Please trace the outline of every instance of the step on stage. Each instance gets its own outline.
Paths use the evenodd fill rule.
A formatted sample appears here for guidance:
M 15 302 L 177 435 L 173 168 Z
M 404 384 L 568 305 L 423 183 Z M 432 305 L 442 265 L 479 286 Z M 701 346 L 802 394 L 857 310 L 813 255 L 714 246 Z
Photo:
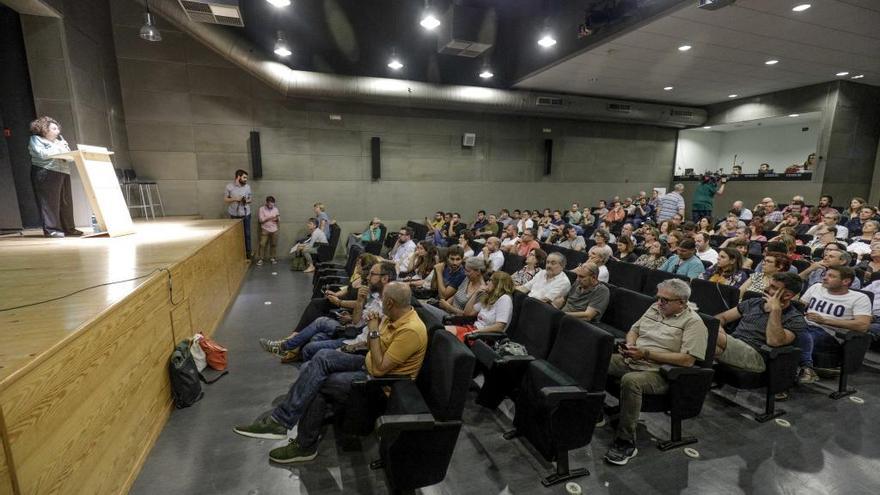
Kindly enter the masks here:
M 46 239 L 41 236 L 0 237 L 0 308 L 11 308 L 57 298 L 52 301 L 0 313 L 0 494 L 114 494 L 127 492 L 172 409 L 167 363 L 175 343 L 199 331 L 212 335 L 236 295 L 247 268 L 240 221 L 169 218 L 162 221 L 135 223 L 136 233 L 122 237 Z M 100 286 L 64 296 L 92 286 Z

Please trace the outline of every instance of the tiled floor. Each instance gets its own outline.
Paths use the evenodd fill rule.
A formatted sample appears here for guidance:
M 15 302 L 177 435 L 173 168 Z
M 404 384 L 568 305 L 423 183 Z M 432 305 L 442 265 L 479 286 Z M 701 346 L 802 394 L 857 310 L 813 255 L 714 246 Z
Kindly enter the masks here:
M 748 411 L 730 401 L 760 409 L 762 396 L 726 388 L 711 392 L 700 418 L 684 422 L 685 434 L 697 435 L 699 459 L 687 457 L 681 449 L 661 453 L 652 444 L 668 435 L 668 418 L 662 414 L 646 414 L 639 432 L 639 455 L 624 467 L 609 466 L 601 461 L 612 435 L 610 427 L 598 429 L 590 446 L 572 453 L 572 467 L 587 466 L 592 475 L 577 480 L 586 493 L 789 494 L 880 494 L 880 365 L 870 363 L 850 380 L 866 403 L 829 400 L 826 388 L 836 385 L 830 380 L 796 390 L 791 400 L 783 404 L 790 428 L 771 421 L 760 425 L 747 417 Z M 236 302 L 215 337 L 230 350 L 231 373 L 206 389 L 204 399 L 189 409 L 175 410 L 132 489 L 133 494 L 209 494 L 342 493 L 379 494 L 388 492 L 382 471 L 370 471 L 369 462 L 378 456 L 373 438 L 363 439 L 360 450 L 347 450 L 335 442 L 333 428 L 329 428 L 314 462 L 287 467 L 269 463 L 268 450 L 284 443 L 243 438 L 231 432 L 232 425 L 249 421 L 270 409 L 272 401 L 287 390 L 298 371 L 260 350 L 256 339 L 261 336 L 282 336 L 292 328 L 308 300 L 310 276 L 289 271 L 285 265 L 252 267 Z M 541 460 L 524 441 L 505 441 L 500 434 L 511 428 L 509 411 L 489 411 L 469 401 L 464 417 L 465 423 L 445 482 L 420 490 L 426 494 L 497 494 L 566 493 L 563 485 L 545 489 L 538 480 L 554 468 Z M 880 356 L 872 352 L 867 359 L 873 363 L 880 363 Z

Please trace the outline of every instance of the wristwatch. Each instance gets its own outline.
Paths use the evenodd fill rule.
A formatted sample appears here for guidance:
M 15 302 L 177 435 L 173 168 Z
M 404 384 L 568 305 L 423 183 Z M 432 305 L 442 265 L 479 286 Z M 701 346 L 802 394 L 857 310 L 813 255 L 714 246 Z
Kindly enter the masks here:
M 373 330 L 368 333 L 368 338 L 373 339 L 377 338 L 379 337 L 379 333 L 378 330 Z

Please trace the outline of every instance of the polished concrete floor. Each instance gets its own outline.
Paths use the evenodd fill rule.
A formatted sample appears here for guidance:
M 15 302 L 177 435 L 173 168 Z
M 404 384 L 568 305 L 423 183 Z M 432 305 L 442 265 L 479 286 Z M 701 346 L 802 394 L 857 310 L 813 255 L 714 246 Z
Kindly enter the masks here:
M 591 445 L 572 453 L 572 467 L 586 466 L 592 474 L 577 480 L 585 493 L 636 494 L 880 494 L 880 356 L 871 352 L 868 364 L 850 380 L 864 403 L 827 398 L 828 388 L 837 384 L 831 380 L 795 390 L 792 399 L 783 404 L 790 427 L 772 421 L 761 425 L 750 419 L 748 407 L 757 412 L 763 399 L 757 394 L 723 388 L 710 393 L 700 418 L 684 422 L 685 433 L 698 436 L 698 458 L 689 457 L 680 449 L 661 453 L 653 444 L 668 435 L 668 418 L 662 414 L 644 414 L 638 444 L 640 454 L 624 467 L 609 466 L 600 460 L 613 436 L 610 427 L 597 429 Z M 205 389 L 205 398 L 190 408 L 174 411 L 132 488 L 133 494 L 305 494 L 344 493 L 379 494 L 388 492 L 382 471 L 370 471 L 369 462 L 378 456 L 374 439 L 366 437 L 358 450 L 336 443 L 332 427 L 328 429 L 315 461 L 292 466 L 274 465 L 268 459 L 268 450 L 286 442 L 249 439 L 233 434 L 232 425 L 248 422 L 270 409 L 272 401 L 287 390 L 298 371 L 260 350 L 256 340 L 261 336 L 284 336 L 295 323 L 308 300 L 310 277 L 281 265 L 252 267 L 237 299 L 215 336 L 218 341 L 229 348 L 230 374 Z M 566 493 L 563 486 L 544 488 L 538 480 L 553 468 L 539 459 L 526 442 L 503 440 L 501 433 L 511 428 L 510 410 L 487 411 L 470 400 L 465 412 L 465 423 L 445 482 L 420 490 L 425 494 L 507 494 Z

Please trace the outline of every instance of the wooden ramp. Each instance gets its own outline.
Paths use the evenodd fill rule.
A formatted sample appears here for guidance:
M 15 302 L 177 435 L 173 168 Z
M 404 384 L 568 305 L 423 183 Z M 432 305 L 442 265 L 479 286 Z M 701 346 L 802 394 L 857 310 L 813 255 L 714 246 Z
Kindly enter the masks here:
M 199 331 L 212 335 L 236 295 L 247 268 L 240 221 L 169 219 L 135 224 L 135 234 L 117 238 L 78 238 L 8 237 L 0 239 L 0 308 L 25 307 L 0 312 L 0 470 L 0 494 L 118 494 L 128 490 L 171 411 L 167 362 L 175 343 Z M 60 299 L 30 306 L 26 305 L 55 298 Z

